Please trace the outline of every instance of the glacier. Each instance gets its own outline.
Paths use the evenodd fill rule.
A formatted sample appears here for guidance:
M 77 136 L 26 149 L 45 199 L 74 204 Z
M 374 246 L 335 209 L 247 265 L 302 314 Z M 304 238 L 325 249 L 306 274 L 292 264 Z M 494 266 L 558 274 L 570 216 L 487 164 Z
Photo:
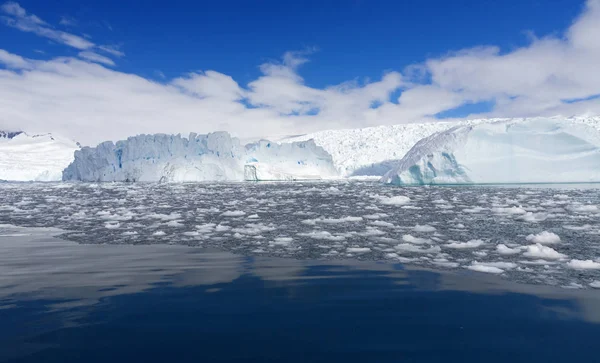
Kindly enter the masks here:
M 461 126 L 471 126 L 499 122 L 525 122 L 539 118 L 488 118 L 486 119 L 476 119 L 441 121 L 379 126 L 353 129 L 328 130 L 292 137 L 282 138 L 279 142 L 297 142 L 311 139 L 331 155 L 335 166 L 342 177 L 374 176 L 380 177 L 396 166 L 399 162 L 417 142 L 431 135 Z M 548 119 L 560 122 L 583 124 L 600 130 L 600 117 L 594 116 L 573 116 L 569 117 L 555 116 Z
M 311 140 L 291 143 L 279 143 L 263 140 L 245 145 L 225 131 L 202 135 L 191 133 L 187 138 L 180 135 L 138 135 L 116 143 L 108 141 L 100 144 L 95 148 L 85 147 L 75 152 L 75 160 L 63 171 L 63 181 L 132 181 L 180 182 L 191 181 L 293 180 L 310 179 L 334 178 L 338 175 L 329 154 Z
M 11 181 L 60 181 L 62 177 L 62 171 L 74 160 L 74 152 L 81 147 L 78 143 L 67 138 L 56 134 L 32 134 L 20 131 L 0 131 L 0 180 Z
M 400 185 L 408 185 L 494 183 L 551 183 L 600 182 L 600 129 L 597 120 L 547 118 L 533 118 L 531 119 L 515 119 L 469 125 L 456 126 L 448 130 L 436 133 L 417 142 L 392 170 L 388 171 L 382 178 L 382 182 Z

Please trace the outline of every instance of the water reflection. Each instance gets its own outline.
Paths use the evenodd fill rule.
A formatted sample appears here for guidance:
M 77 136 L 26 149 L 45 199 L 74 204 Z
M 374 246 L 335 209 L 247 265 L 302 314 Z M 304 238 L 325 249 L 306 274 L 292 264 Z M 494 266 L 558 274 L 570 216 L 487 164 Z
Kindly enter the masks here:
M 397 361 L 402 358 L 428 362 L 452 358 L 464 361 L 505 361 L 519 354 L 537 354 L 537 358 L 584 358 L 600 330 L 600 294 L 592 290 L 572 290 L 517 284 L 491 276 L 466 272 L 450 273 L 407 268 L 401 265 L 368 261 L 308 261 L 262 257 L 244 257 L 225 252 L 180 246 L 156 245 L 80 245 L 51 238 L 52 230 L 20 230 L 0 236 L 0 327 L 0 360 L 39 361 L 196 361 L 200 360 L 239 361 L 285 360 L 290 361 Z M 535 345 L 539 343 L 548 345 L 546 351 Z

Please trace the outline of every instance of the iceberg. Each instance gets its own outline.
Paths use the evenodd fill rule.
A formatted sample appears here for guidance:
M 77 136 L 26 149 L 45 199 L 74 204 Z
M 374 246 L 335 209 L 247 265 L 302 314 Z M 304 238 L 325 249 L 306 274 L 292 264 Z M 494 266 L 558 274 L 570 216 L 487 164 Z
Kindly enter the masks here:
M 11 181 L 60 181 L 62 177 L 62 171 L 74 160 L 74 152 L 81 147 L 78 143 L 56 134 L 31 134 L 20 131 L 0 131 L 0 180 Z
M 308 178 L 333 178 L 338 176 L 329 154 L 319 147 L 312 140 L 301 142 L 279 143 L 262 140 L 242 146 L 239 139 L 232 137 L 226 132 L 216 132 L 204 135 L 192 133 L 186 138 L 179 135 L 156 134 L 152 135 L 138 135 L 116 143 L 108 141 L 93 148 L 85 147 L 75 153 L 75 160 L 63 171 L 63 180 L 92 181 L 116 181 L 133 182 L 138 181 L 159 182 L 273 180 L 298 180 Z
M 533 119 L 509 120 L 454 127 L 448 130 L 436 133 L 417 142 L 394 168 L 383 176 L 382 181 L 386 183 L 406 185 L 493 183 L 547 183 L 600 182 L 600 132 L 595 124 L 591 125 L 575 120 L 553 118 L 549 119 L 537 118 Z

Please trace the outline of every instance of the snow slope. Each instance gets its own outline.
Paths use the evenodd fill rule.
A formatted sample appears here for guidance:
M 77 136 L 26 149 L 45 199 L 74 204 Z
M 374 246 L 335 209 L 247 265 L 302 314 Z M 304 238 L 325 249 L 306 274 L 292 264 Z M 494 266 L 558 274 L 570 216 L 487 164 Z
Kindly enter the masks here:
M 600 182 L 600 129 L 598 120 L 565 119 L 553 118 L 536 118 L 523 120 L 508 120 L 465 126 L 459 126 L 430 136 L 418 142 L 407 154 L 394 169 L 388 172 L 383 178 L 384 182 L 396 184 L 454 184 L 477 183 L 517 183 Z
M 63 169 L 73 160 L 75 150 L 79 150 L 79 145 L 75 142 L 57 135 L 48 134 L 36 135 L 31 135 L 24 132 L 10 132 L 0 131 L 0 180 L 17 181 L 61 181 Z
M 300 179 L 306 175 L 315 175 L 323 179 L 337 176 L 330 157 L 322 148 L 318 147 L 311 141 L 281 144 L 274 143 L 264 140 L 243 146 L 237 138 L 233 138 L 227 132 L 216 132 L 205 135 L 190 134 L 188 138 L 177 135 L 138 135 L 116 143 L 105 142 L 94 148 L 85 147 L 75 153 L 75 161 L 63 172 L 63 180 L 100 181 L 157 181 L 166 182 L 244 180 L 287 180 Z M 253 166 L 257 172 L 248 174 L 246 166 Z
M 397 164 L 418 141 L 435 133 L 440 132 L 459 126 L 468 126 L 503 121 L 523 122 L 531 119 L 480 119 L 446 122 L 417 123 L 342 130 L 331 130 L 282 139 L 281 142 L 292 142 L 313 139 L 317 145 L 321 147 L 331 155 L 335 166 L 342 176 L 383 175 Z M 553 117 L 552 120 L 564 120 L 577 123 L 587 124 L 600 130 L 600 117 Z

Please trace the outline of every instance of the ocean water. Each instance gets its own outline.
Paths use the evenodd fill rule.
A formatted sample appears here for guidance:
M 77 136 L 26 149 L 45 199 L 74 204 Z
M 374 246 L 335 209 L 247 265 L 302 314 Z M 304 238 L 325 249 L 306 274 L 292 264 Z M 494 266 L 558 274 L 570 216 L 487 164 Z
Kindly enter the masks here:
M 444 272 L 408 267 L 397 263 L 349 260 L 302 260 L 272 257 L 246 256 L 197 247 L 156 245 L 83 245 L 48 237 L 58 231 L 45 229 L 5 230 L 0 246 L 0 362 L 207 362 L 430 362 L 449 361 L 472 362 L 502 362 L 595 361 L 600 325 L 600 295 L 595 291 L 513 283 L 497 276 L 466 271 Z
M 596 361 L 600 323 L 598 190 L 582 186 L 502 188 L 495 187 L 433 188 L 398 188 L 363 182 L 334 183 L 210 184 L 0 184 L 0 362 L 155 362 L 309 362 L 503 362 Z
M 346 259 L 384 261 L 445 270 L 470 270 L 499 275 L 511 281 L 575 288 L 597 288 L 600 284 L 600 189 L 577 186 L 555 187 L 423 187 L 401 188 L 365 182 L 339 182 L 335 183 L 122 184 L 0 184 L 0 224 L 28 227 L 50 227 L 63 229 L 62 239 L 88 244 L 173 244 L 213 248 L 246 256 L 265 256 L 309 260 L 331 260 Z

